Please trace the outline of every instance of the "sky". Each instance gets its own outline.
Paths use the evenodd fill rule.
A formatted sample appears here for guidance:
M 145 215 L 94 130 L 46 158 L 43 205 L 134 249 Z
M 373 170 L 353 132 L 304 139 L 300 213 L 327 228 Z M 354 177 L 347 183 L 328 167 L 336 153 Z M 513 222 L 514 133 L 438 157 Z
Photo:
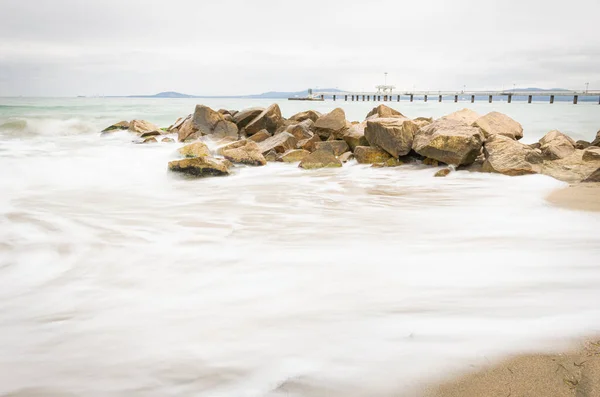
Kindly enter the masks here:
M 384 72 L 388 72 L 388 82 L 401 90 L 497 90 L 518 87 L 565 88 L 583 90 L 587 81 L 590 89 L 600 89 L 600 36 L 597 22 L 600 15 L 600 0 L 545 1 L 531 0 L 361 0 L 251 0 L 0 0 L 0 96 L 53 96 L 154 94 L 165 90 L 197 95 L 241 95 L 275 91 L 298 91 L 310 88 L 337 88 L 347 90 L 372 90 L 384 81 Z

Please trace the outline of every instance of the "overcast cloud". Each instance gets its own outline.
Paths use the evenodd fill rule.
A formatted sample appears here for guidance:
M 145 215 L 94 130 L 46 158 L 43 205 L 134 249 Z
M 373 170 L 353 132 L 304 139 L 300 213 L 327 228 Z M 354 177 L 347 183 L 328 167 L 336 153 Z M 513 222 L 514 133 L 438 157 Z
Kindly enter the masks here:
M 313 87 L 337 87 L 350 90 L 370 89 L 383 81 L 383 72 L 389 72 L 389 81 L 401 89 L 441 90 L 468 89 L 500 89 L 513 87 L 561 87 L 582 90 L 588 81 L 591 89 L 600 89 L 600 36 L 597 23 L 600 15 L 600 0 L 549 1 L 527 0 L 484 1 L 458 0 L 401 1 L 397 0 L 314 0 L 294 1 L 272 0 L 101 0 L 0 0 L 0 96 L 125 95 L 173 91 L 201 95 L 229 95 L 258 93 L 268 91 L 295 91 Z

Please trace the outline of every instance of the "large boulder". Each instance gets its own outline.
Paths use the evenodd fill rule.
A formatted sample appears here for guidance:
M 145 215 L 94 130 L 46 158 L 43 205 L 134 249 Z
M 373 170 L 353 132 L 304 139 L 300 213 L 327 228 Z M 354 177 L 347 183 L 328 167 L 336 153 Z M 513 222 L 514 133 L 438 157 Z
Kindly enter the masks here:
M 350 128 L 345 132 L 342 138 L 344 139 L 352 151 L 354 151 L 355 147 L 360 146 L 368 146 L 369 144 L 365 136 L 365 130 L 367 123 L 363 121 L 362 123 L 352 124 Z
M 328 140 L 330 141 L 318 142 L 315 145 L 315 150 L 324 150 L 332 152 L 334 155 L 338 156 L 344 153 L 349 150 L 349 146 L 345 141 L 341 140 Z
M 554 130 L 546 134 L 540 141 L 542 153 L 545 159 L 554 160 L 562 159 L 571 155 L 575 150 L 575 141 L 566 135 L 558 131 Z
M 196 132 L 199 131 L 195 127 L 191 117 L 184 120 L 177 130 L 178 137 L 178 141 L 183 142 L 188 140 L 192 140 L 197 138 Z
M 308 110 L 308 111 L 301 112 L 294 115 L 289 118 L 289 120 L 294 121 L 299 123 L 309 119 L 313 121 L 314 122 L 316 122 L 318 118 L 322 116 L 322 114 L 316 111 L 312 110 Z
M 127 121 L 121 121 L 119 122 L 114 124 L 102 130 L 101 132 L 104 133 L 112 132 L 122 130 L 128 130 L 131 124 Z
M 342 167 L 342 163 L 332 152 L 325 150 L 317 150 L 303 158 L 299 165 L 300 168 L 307 169 L 330 168 Z
M 304 139 L 300 141 L 297 142 L 297 148 L 306 150 L 310 152 L 312 152 L 316 150 L 316 144 L 321 141 L 319 135 L 315 134 L 310 138 Z
M 178 141 L 185 141 L 191 139 L 196 139 L 201 136 L 206 135 L 211 135 L 216 138 L 229 137 L 237 138 L 238 134 L 238 128 L 233 122 L 225 120 L 223 114 L 219 113 L 204 105 L 197 105 L 191 119 L 185 120 L 178 129 Z
M 422 117 L 418 117 L 412 120 L 419 128 L 421 128 L 430 124 L 433 122 L 433 118 Z
M 243 140 L 227 145 L 219 151 L 225 158 L 233 163 L 237 163 L 256 166 L 261 166 L 266 165 L 267 162 L 260 149 L 260 148 L 256 142 L 249 140 Z
M 247 138 L 255 142 L 261 142 L 271 137 L 271 133 L 270 135 L 267 130 L 262 130 L 254 134 L 251 137 Z
M 364 146 L 357 146 L 354 151 L 355 158 L 359 164 L 367 164 L 384 163 L 391 158 L 390 154 L 382 149 L 376 147 Z
M 574 150 L 573 153 L 561 159 L 543 162 L 541 173 L 551 176 L 559 180 L 567 182 L 579 182 L 589 177 L 600 165 L 600 161 L 591 159 L 593 160 L 584 161 L 583 158 L 584 150 Z
M 218 159 L 206 156 L 207 157 L 198 157 L 179 160 L 169 162 L 168 167 L 170 171 L 189 175 L 197 177 L 216 176 L 221 176 L 228 175 L 230 172 L 231 163 L 225 159 Z
M 586 178 L 581 182 L 600 182 L 600 167 L 593 172 Z
M 413 143 L 413 150 L 421 155 L 447 164 L 456 165 L 468 165 L 473 163 L 480 153 L 484 139 L 483 135 L 478 127 L 469 126 L 463 122 L 450 119 L 442 118 L 420 129 L 415 135 Z
M 250 136 L 264 129 L 266 129 L 269 133 L 273 134 L 281 124 L 282 124 L 283 120 L 279 106 L 276 104 L 272 104 L 257 116 L 249 123 L 245 127 L 246 136 Z
M 281 133 L 273 136 L 263 141 L 258 143 L 259 148 L 261 153 L 265 154 L 271 150 L 274 150 L 278 153 L 284 153 L 289 150 L 296 149 L 297 143 L 297 139 L 292 135 L 286 132 Z
M 180 148 L 178 152 L 181 155 L 189 158 L 210 156 L 210 151 L 206 144 L 202 142 L 194 142 L 196 143 L 189 144 Z
M 591 142 L 591 146 L 600 146 L 600 130 L 599 130 L 596 135 L 596 138 Z
M 129 131 L 131 131 L 135 133 L 140 134 L 147 132 L 161 130 L 159 129 L 161 128 L 154 124 L 144 120 L 132 120 L 129 124 Z
M 305 139 L 310 138 L 314 135 L 310 130 L 313 122 L 309 119 L 308 119 L 304 121 L 297 124 L 293 124 L 286 127 L 285 131 L 295 136 L 298 141 Z
M 458 111 L 452 113 L 441 118 L 448 120 L 452 120 L 461 122 L 468 125 L 471 125 L 481 117 L 478 113 L 470 109 L 465 108 Z
M 183 124 L 183 123 L 192 118 L 192 114 L 189 115 L 185 117 L 181 117 L 176 120 L 174 124 L 170 126 L 167 130 L 170 133 L 176 133 L 180 130 L 179 129 Z
M 261 114 L 265 109 L 261 107 L 254 107 L 252 108 L 245 109 L 236 113 L 233 117 L 234 122 L 240 130 L 244 128 L 253 120 Z
M 411 152 L 414 136 L 420 128 L 412 121 L 405 118 L 380 118 L 368 120 L 365 130 L 365 137 L 371 146 L 379 147 L 389 153 L 392 157 L 397 158 L 405 155 Z
M 372 118 L 406 118 L 402 113 L 383 104 L 382 104 L 372 109 L 367 115 L 366 118 L 368 120 Z
M 582 150 L 592 146 L 591 143 L 584 140 L 577 140 L 575 144 L 575 148 L 578 149 Z
M 540 154 L 529 146 L 516 141 L 510 137 L 502 135 L 492 135 L 484 144 L 484 148 L 485 160 L 482 167 L 482 171 L 498 173 L 513 176 L 539 173 L 543 159 Z
M 223 122 L 224 120 L 223 115 L 204 105 L 197 105 L 194 112 L 192 117 L 192 121 L 194 126 L 197 130 L 200 136 L 212 134 L 218 123 Z
M 585 161 L 600 161 L 600 147 L 592 146 L 590 146 L 583 151 L 582 160 Z
M 523 137 L 523 129 L 521 124 L 504 114 L 497 112 L 491 112 L 476 120 L 472 125 L 480 128 L 486 139 L 495 135 L 501 135 L 506 136 L 512 139 L 518 140 Z
M 310 153 L 309 151 L 301 149 L 295 149 L 285 152 L 285 153 L 278 156 L 277 161 L 279 161 L 289 163 L 298 162 L 302 161 L 305 157 L 309 155 Z
M 314 130 L 321 138 L 326 139 L 333 135 L 336 138 L 341 138 L 347 129 L 347 123 L 345 113 L 342 108 L 337 108 L 332 111 L 318 118 L 313 127 Z

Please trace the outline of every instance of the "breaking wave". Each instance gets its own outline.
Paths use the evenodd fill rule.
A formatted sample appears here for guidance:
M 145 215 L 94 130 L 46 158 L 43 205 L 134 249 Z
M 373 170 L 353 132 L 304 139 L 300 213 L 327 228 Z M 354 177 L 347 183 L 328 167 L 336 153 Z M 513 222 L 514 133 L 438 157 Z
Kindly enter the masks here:
M 11 137 L 18 138 L 32 136 L 48 136 L 75 135 L 87 133 L 100 132 L 99 127 L 92 122 L 74 118 L 68 119 L 36 118 L 19 118 L 0 121 L 0 135 L 6 137 Z

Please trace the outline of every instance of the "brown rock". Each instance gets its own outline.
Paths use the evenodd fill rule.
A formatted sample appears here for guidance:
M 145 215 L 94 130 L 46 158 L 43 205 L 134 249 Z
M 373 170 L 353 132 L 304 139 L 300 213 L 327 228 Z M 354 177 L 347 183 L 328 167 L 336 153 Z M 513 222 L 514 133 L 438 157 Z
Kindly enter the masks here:
M 447 167 L 447 168 L 442 169 L 438 171 L 434 174 L 434 177 L 445 177 L 449 174 L 450 174 L 452 170 L 451 169 Z
M 297 143 L 297 139 L 292 135 L 286 132 L 282 132 L 269 138 L 264 141 L 258 143 L 261 153 L 266 153 L 270 151 L 270 150 L 274 150 L 278 153 L 284 153 L 289 150 L 296 148 Z
M 415 135 L 413 143 L 413 149 L 420 155 L 434 159 L 447 164 L 456 165 L 467 165 L 473 163 L 480 153 L 484 138 L 479 128 L 466 125 L 462 122 L 446 118 L 442 118 L 425 127 L 421 128 Z
M 209 135 L 213 133 L 215 128 L 217 124 L 224 121 L 223 115 L 219 113 L 204 105 L 196 105 L 194 113 L 192 117 L 192 121 L 194 126 L 197 130 L 199 136 L 204 135 Z
M 415 133 L 419 130 L 418 126 L 411 120 L 403 118 L 381 118 L 368 120 L 365 132 L 365 136 L 370 145 L 378 147 L 386 151 L 393 157 L 397 158 L 407 154 L 411 151 Z
M 176 122 L 167 129 L 168 132 L 177 133 L 183 124 L 183 123 L 192 118 L 192 116 L 191 114 L 185 117 L 181 117 L 176 120 Z
M 315 134 L 313 137 L 299 141 L 297 144 L 297 147 L 303 149 L 307 150 L 310 152 L 312 152 L 316 150 L 316 143 L 321 142 L 319 135 Z
M 178 150 L 179 154 L 185 157 L 191 158 L 196 157 L 201 157 L 210 156 L 210 151 L 208 147 L 202 142 L 196 142 L 182 147 Z
M 331 168 L 342 167 L 342 163 L 332 152 L 324 150 L 317 150 L 307 156 L 300 162 L 299 167 L 305 169 Z
M 238 134 L 237 126 L 232 122 L 225 120 L 224 116 L 208 107 L 203 105 L 197 105 L 191 119 L 184 121 L 178 131 L 178 141 L 184 141 L 197 138 L 203 135 L 214 135 L 214 137 L 222 137 L 229 136 L 237 138 Z
M 146 138 L 141 142 L 139 142 L 143 144 L 152 143 L 156 143 L 157 141 L 157 139 L 153 136 L 151 137 Z
M 192 119 L 188 118 L 180 125 L 177 131 L 178 135 L 178 141 L 183 142 L 190 140 L 196 139 L 197 137 L 196 133 L 198 130 L 194 126 Z
M 582 150 L 592 146 L 591 143 L 583 140 L 577 140 L 575 144 L 575 148 L 578 149 Z
M 283 120 L 279 106 L 277 104 L 273 104 L 267 108 L 249 123 L 245 127 L 245 131 L 248 136 L 250 136 L 264 129 L 265 129 L 271 133 L 274 133 L 283 121 Z
M 528 145 L 533 149 L 540 149 L 541 151 L 541 144 L 538 142 L 533 143 Z
M 344 133 L 343 138 L 346 142 L 352 151 L 358 146 L 370 146 L 365 136 L 364 132 L 367 124 L 366 122 L 361 122 L 363 123 L 352 124 L 348 130 Z
M 357 146 L 354 151 L 354 155 L 358 163 L 363 164 L 383 163 L 391 158 L 390 154 L 383 150 L 379 148 L 367 146 Z
M 350 151 L 348 151 L 338 156 L 338 158 L 342 163 L 346 163 L 346 162 L 351 160 L 354 159 L 354 154 Z
M 235 123 L 229 121 L 225 120 L 220 121 L 216 124 L 214 129 L 211 135 L 214 138 L 231 137 L 237 139 L 239 131 Z
M 582 160 L 585 161 L 600 161 L 600 147 L 593 146 L 589 146 L 586 150 L 583 151 Z
M 180 160 L 170 161 L 168 166 L 171 171 L 199 177 L 214 176 L 222 176 L 230 174 L 229 168 L 231 167 L 231 163 L 227 160 L 223 159 L 217 159 L 210 157 L 197 157 Z
M 471 125 L 481 117 L 478 113 L 470 109 L 465 108 L 465 109 L 460 110 L 452 113 L 441 118 L 448 120 L 452 120 L 461 122 L 468 125 Z
M 324 150 L 332 152 L 334 155 L 338 156 L 349 150 L 349 146 L 345 141 L 341 140 L 330 140 L 332 141 L 320 142 L 316 142 L 315 145 L 316 150 Z
M 476 120 L 472 125 L 480 128 L 486 139 L 494 135 L 501 135 L 506 136 L 512 139 L 518 140 L 523 137 L 523 129 L 521 124 L 504 114 L 497 112 L 491 112 Z
M 156 125 L 144 120 L 132 120 L 129 124 L 129 131 L 131 131 L 140 134 L 147 132 L 154 131 L 159 131 L 160 127 L 156 126 Z
M 271 137 L 271 133 L 270 135 L 267 130 L 262 130 L 260 131 L 248 138 L 249 139 L 255 142 L 261 142 Z
M 305 139 L 312 138 L 313 134 L 310 130 L 310 125 L 303 122 L 297 124 L 293 124 L 286 127 L 285 131 L 291 134 L 299 141 Z M 307 120 L 311 123 L 313 122 L 310 119 Z
M 166 137 L 162 139 L 161 142 L 167 143 L 171 143 L 175 142 L 174 138 Z
M 219 108 L 218 113 L 220 113 L 224 115 L 231 115 L 231 111 L 226 109 L 220 109 Z
M 432 166 L 437 167 L 439 166 L 439 162 L 437 160 L 428 158 L 426 158 L 422 160 L 422 164 Z
M 600 148 L 600 130 L 599 130 L 596 135 L 596 138 L 591 142 L 591 146 L 599 146 Z
M 279 156 L 279 155 L 275 150 L 271 150 L 265 154 L 264 155 L 264 156 L 268 163 L 269 162 L 274 162 L 278 160 Z
M 416 118 L 412 120 L 419 128 L 421 128 L 430 124 L 433 122 L 433 118 L 419 117 Z
M 259 166 L 266 165 L 267 162 L 260 150 L 259 146 L 256 142 L 249 140 L 245 140 L 238 143 L 228 145 L 223 149 L 221 150 L 221 154 L 228 160 L 234 163 L 246 164 L 247 165 Z
M 162 134 L 162 131 L 156 130 L 152 131 L 150 131 L 142 133 L 140 136 L 142 138 L 144 138 L 154 136 L 158 136 Z
M 261 107 L 256 107 L 252 108 L 248 108 L 236 113 L 233 118 L 233 120 L 236 124 L 240 130 L 245 127 L 253 120 L 261 114 L 265 109 Z
M 600 182 L 600 167 L 593 172 L 585 179 L 581 182 Z
M 305 157 L 309 155 L 310 153 L 309 151 L 301 149 L 292 149 L 294 150 L 290 150 L 279 156 L 277 160 L 280 161 L 288 163 L 298 162 L 302 161 Z
M 548 144 L 552 141 L 559 138 L 563 138 L 567 140 L 574 148 L 575 144 L 575 141 L 570 137 L 565 134 L 564 134 L 557 130 L 553 130 L 549 132 L 545 135 L 545 136 L 541 138 L 539 142 L 541 146 L 547 145 Z
M 368 120 L 372 118 L 406 118 L 402 113 L 383 104 L 382 104 L 372 109 L 367 115 L 366 118 Z
M 542 157 L 533 149 L 529 146 L 516 141 L 510 137 L 502 135 L 491 135 L 484 145 L 485 160 L 482 167 L 482 171 L 499 173 L 512 176 L 534 174 L 540 171 L 542 161 Z
M 299 123 L 304 121 L 308 119 L 314 121 L 312 122 L 316 122 L 318 118 L 322 116 L 319 112 L 313 110 L 309 110 L 307 111 L 301 112 L 294 115 L 289 118 L 289 120 L 295 121 Z
M 374 168 L 382 168 L 397 167 L 403 165 L 403 163 L 401 160 L 394 158 L 390 158 L 384 162 L 378 163 L 373 163 L 372 166 Z
M 326 139 L 332 135 L 336 138 L 341 138 L 347 129 L 347 123 L 345 113 L 341 108 L 337 108 L 333 110 L 333 111 L 322 116 L 314 123 L 313 129 L 321 138 Z
M 111 132 L 122 130 L 128 130 L 131 124 L 127 121 L 121 121 L 119 122 L 114 124 L 102 130 L 102 133 L 106 133 Z
M 561 159 L 543 162 L 541 173 L 548 175 L 565 182 L 578 182 L 586 179 L 600 166 L 600 162 L 595 160 L 585 161 L 583 159 L 584 150 L 574 150 L 572 154 Z
M 570 156 L 575 150 L 575 142 L 568 136 L 558 131 L 554 130 L 545 135 L 540 141 L 542 154 L 546 159 L 553 160 L 561 159 Z

